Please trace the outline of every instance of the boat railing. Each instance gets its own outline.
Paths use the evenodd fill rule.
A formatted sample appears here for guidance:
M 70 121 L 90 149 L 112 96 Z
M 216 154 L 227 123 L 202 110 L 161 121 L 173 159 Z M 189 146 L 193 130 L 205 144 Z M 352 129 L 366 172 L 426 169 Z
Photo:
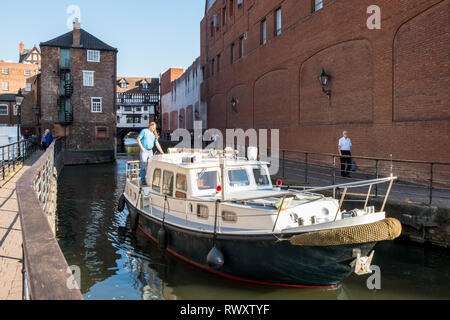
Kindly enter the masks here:
M 331 191 L 334 198 L 338 190 L 342 190 L 339 201 L 339 205 L 336 211 L 333 222 L 336 220 L 344 202 L 349 189 L 357 188 L 368 187 L 368 191 L 364 196 L 364 205 L 363 210 L 366 210 L 371 196 L 376 197 L 371 193 L 375 185 L 386 183 L 390 183 L 386 192 L 379 212 L 383 212 L 393 184 L 397 177 L 392 176 L 388 177 L 361 181 L 352 182 L 321 187 L 290 187 L 284 192 L 277 191 L 272 194 L 266 194 L 262 196 L 245 198 L 205 199 L 197 198 L 193 199 L 173 197 L 173 196 L 156 192 L 150 188 L 147 193 L 150 207 L 155 205 L 150 203 L 152 195 L 165 198 L 165 204 L 163 208 L 164 217 L 169 207 L 168 205 L 168 200 L 184 201 L 186 204 L 184 212 L 179 212 L 185 214 L 186 220 L 189 214 L 188 209 L 188 202 L 203 203 L 215 203 L 215 209 L 216 215 L 215 220 L 217 223 L 217 214 L 219 205 L 226 203 L 246 203 L 251 201 L 272 198 L 279 199 L 280 203 L 276 212 L 276 218 L 271 232 L 274 232 L 281 213 L 285 209 L 283 206 L 286 199 L 308 194 Z M 139 177 L 140 161 L 131 161 L 127 163 L 127 179 L 133 179 Z M 144 199 L 144 191 L 140 186 L 137 204 L 138 208 L 142 210 L 145 206 Z M 237 218 L 244 216 L 242 215 L 236 215 Z M 275 215 L 275 213 L 270 213 L 270 215 Z

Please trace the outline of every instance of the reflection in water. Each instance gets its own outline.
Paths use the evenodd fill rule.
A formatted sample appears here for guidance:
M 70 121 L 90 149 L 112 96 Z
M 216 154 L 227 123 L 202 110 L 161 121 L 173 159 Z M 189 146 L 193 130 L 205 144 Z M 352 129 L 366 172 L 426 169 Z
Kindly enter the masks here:
M 125 158 L 113 164 L 86 166 L 70 166 L 64 168 L 58 186 L 58 210 L 57 235 L 59 243 L 69 265 L 78 265 L 81 270 L 81 289 L 85 299 L 145 299 L 152 300 L 175 299 L 363 299 L 427 299 L 450 298 L 448 286 L 450 282 L 450 255 L 447 250 L 407 244 L 396 241 L 376 244 L 373 264 L 381 267 L 381 290 L 372 291 L 367 289 L 366 282 L 369 276 L 351 276 L 335 289 L 297 289 L 250 285 L 221 278 L 197 269 L 163 253 L 141 233 L 131 234 L 124 228 L 128 211 L 117 212 L 116 206 L 125 184 Z M 129 157 L 135 159 L 139 156 L 135 154 Z

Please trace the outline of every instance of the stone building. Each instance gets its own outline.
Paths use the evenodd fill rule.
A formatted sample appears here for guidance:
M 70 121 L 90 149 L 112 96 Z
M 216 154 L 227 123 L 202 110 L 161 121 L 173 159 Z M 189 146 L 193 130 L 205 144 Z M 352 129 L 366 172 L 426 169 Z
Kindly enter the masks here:
M 200 58 L 197 58 L 189 68 L 185 72 L 183 69 L 175 68 L 170 69 L 161 75 L 161 106 L 163 118 L 162 119 L 162 130 L 166 135 L 171 132 L 179 128 L 183 128 L 193 132 L 194 126 L 194 121 L 202 121 L 203 128 L 207 127 L 206 103 L 200 98 L 200 90 L 203 79 L 203 73 L 200 67 Z
M 73 30 L 63 35 L 51 40 L 40 44 L 41 52 L 41 78 L 40 85 L 41 107 L 41 129 L 52 129 L 55 136 L 64 136 L 65 163 L 87 163 L 111 161 L 115 159 L 116 135 L 116 107 L 117 49 L 108 45 L 81 28 L 79 22 L 75 21 Z
M 205 5 L 205 16 L 201 23 L 201 65 L 205 73 L 201 96 L 208 104 L 208 128 L 280 128 L 280 147 L 284 149 L 329 153 L 337 153 L 337 142 L 344 129 L 349 131 L 353 144 L 352 153 L 356 155 L 403 159 L 414 159 L 428 161 L 449 161 L 450 148 L 446 137 L 450 136 L 450 108 L 448 103 L 450 0 L 373 1 L 299 0 L 269 0 L 265 1 L 247 0 L 206 0 Z M 374 29 L 371 24 L 377 17 L 372 4 L 380 9 L 381 29 Z M 318 79 L 323 69 L 330 77 L 323 89 Z

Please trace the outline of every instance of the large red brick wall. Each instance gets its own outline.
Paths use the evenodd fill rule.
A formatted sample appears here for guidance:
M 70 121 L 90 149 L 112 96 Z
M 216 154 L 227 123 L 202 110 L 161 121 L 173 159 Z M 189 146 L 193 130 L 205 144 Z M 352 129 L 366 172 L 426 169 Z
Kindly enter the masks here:
M 450 0 L 372 1 L 368 0 L 352 1 L 325 0 L 323 10 L 312 12 L 312 0 L 270 0 L 264 1 L 244 0 L 240 10 L 235 3 L 233 19 L 227 16 L 227 24 L 214 31 L 212 38 L 210 28 L 214 14 L 218 14 L 229 1 L 216 1 L 201 23 L 201 62 L 206 74 L 201 93 L 208 105 L 208 128 L 280 128 L 280 148 L 318 152 L 336 153 L 338 140 L 343 130 L 348 130 L 353 142 L 353 155 L 387 157 L 432 161 L 450 161 L 450 148 L 447 140 L 450 135 L 450 108 L 448 104 L 449 72 L 448 63 L 449 12 Z M 375 3 L 381 10 L 381 30 L 368 30 L 366 23 L 368 17 L 367 8 Z M 332 91 L 331 101 L 323 92 L 317 79 L 323 67 L 331 77 L 329 87 Z M 244 56 L 231 63 L 231 43 L 235 42 L 235 50 L 239 47 L 238 39 L 247 32 L 244 44 Z M 274 36 L 274 10 L 282 6 L 282 35 Z M 260 45 L 260 22 L 265 16 L 267 23 L 267 44 Z M 221 68 L 211 76 L 211 60 L 221 54 Z M 231 107 L 231 98 L 239 99 L 238 114 Z

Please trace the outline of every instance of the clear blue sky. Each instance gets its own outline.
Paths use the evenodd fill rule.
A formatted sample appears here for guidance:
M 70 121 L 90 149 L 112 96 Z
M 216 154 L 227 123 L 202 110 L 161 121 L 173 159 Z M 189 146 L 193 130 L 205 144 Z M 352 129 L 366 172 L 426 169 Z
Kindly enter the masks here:
M 68 0 L 23 0 L 18 2 L 10 0 L 1 0 L 0 7 L 2 13 L 2 28 L 0 28 L 0 59 L 18 62 L 19 42 L 23 42 L 26 48 L 32 48 L 34 44 L 50 40 L 69 31 L 67 27 L 67 21 L 74 13 L 67 13 L 67 9 L 72 5 L 79 6 L 81 14 L 81 27 L 96 37 L 119 50 L 118 57 L 118 76 L 158 77 L 160 73 L 171 67 L 187 68 L 200 54 L 200 22 L 204 14 L 205 0 Z

